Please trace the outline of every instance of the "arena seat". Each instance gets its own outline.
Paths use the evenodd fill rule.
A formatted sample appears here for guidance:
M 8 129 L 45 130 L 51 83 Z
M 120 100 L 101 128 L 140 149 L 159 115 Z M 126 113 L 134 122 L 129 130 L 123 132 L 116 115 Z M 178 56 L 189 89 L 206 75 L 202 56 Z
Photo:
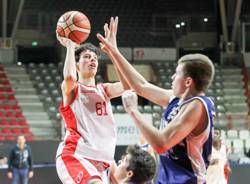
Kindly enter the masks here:
M 7 134 L 11 134 L 11 129 L 9 128 L 2 128 L 1 133 Z
M 237 153 L 242 155 L 240 156 L 244 155 L 244 141 L 240 139 L 234 139 L 232 143 L 233 143 L 233 147 L 234 153 Z
M 221 138 L 223 141 L 226 137 L 226 131 L 222 129 L 220 131 Z
M 229 154 L 233 152 L 232 140 L 228 139 L 225 139 L 223 142 L 226 146 L 228 150 L 228 152 Z
M 153 105 L 153 110 L 152 108 L 153 112 L 162 113 L 163 109 L 159 106 L 157 105 Z
M 144 105 L 143 108 L 143 112 L 146 113 L 152 113 L 152 106 L 148 105 Z
M 230 139 L 234 139 L 238 138 L 238 131 L 236 130 L 228 130 L 227 133 L 227 138 Z
M 248 151 L 250 148 L 250 139 L 246 139 L 245 142 L 245 147 Z
M 250 135 L 249 130 L 239 130 L 239 138 L 243 140 L 246 140 L 250 138 Z
M 13 128 L 12 127 L 11 132 L 17 135 L 21 134 L 22 133 L 21 129 L 17 128 Z
M 125 111 L 123 105 L 117 105 L 116 108 L 117 113 L 125 113 Z
M 5 136 L 5 140 L 12 141 L 16 140 L 16 137 L 14 136 L 8 135 L 10 136 Z

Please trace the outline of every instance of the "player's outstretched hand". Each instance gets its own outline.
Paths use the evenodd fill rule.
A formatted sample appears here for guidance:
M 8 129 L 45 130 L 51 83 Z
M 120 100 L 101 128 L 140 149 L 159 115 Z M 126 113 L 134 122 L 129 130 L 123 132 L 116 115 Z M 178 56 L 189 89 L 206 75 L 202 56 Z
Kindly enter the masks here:
M 57 39 L 60 43 L 62 46 L 67 47 L 71 46 L 77 48 L 75 47 L 79 47 L 79 44 L 78 44 L 67 38 L 59 36 L 60 35 L 56 34 Z
M 97 37 L 100 41 L 100 45 L 101 49 L 105 52 L 108 52 L 112 50 L 117 49 L 117 40 L 116 38 L 118 26 L 119 18 L 116 16 L 115 18 L 111 17 L 109 25 L 106 23 L 105 22 L 104 28 L 105 38 L 99 33 L 98 32 Z
M 126 91 L 122 94 L 122 100 L 125 111 L 130 114 L 132 110 L 137 110 L 138 108 L 138 98 L 136 94 L 137 93 L 132 92 L 134 91 L 128 90 Z

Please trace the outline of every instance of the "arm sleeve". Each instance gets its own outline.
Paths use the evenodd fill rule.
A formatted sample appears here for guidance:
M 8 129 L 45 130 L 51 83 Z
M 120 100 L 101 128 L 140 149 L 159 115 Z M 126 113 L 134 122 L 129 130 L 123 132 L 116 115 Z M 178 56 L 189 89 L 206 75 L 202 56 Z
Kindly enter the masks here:
M 32 153 L 30 147 L 28 149 L 29 154 L 28 161 L 29 167 L 29 171 L 33 171 L 33 160 Z
M 14 152 L 14 149 L 12 149 L 9 154 L 8 163 L 8 171 L 11 172 L 12 172 L 13 168 Z

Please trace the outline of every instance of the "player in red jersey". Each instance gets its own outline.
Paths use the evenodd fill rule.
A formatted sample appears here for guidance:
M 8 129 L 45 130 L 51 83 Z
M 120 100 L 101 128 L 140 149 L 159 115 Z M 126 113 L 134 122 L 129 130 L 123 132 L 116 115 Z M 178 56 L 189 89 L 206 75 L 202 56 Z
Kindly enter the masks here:
M 58 147 L 56 164 L 59 177 L 64 184 L 69 184 L 73 183 L 82 184 L 102 184 L 107 182 L 106 174 L 108 169 L 113 162 L 116 142 L 116 133 L 110 100 L 112 98 L 120 96 L 124 91 L 123 85 L 119 82 L 113 83 L 105 83 L 96 85 L 95 78 L 98 66 L 99 52 L 97 48 L 91 44 L 87 43 L 82 45 L 76 49 L 77 45 L 69 39 L 58 37 L 58 39 L 63 46 L 67 49 L 63 73 L 64 79 L 61 86 L 63 98 L 63 102 L 60 106 L 60 111 L 66 126 L 66 135 L 63 142 Z

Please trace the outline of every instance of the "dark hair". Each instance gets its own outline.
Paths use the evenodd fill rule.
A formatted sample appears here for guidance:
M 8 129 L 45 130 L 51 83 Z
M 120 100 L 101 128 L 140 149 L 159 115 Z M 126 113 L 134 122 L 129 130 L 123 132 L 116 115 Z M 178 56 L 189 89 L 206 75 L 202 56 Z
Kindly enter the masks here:
M 194 81 L 196 90 L 201 91 L 206 91 L 207 89 L 211 84 L 213 80 L 214 76 L 214 66 L 211 60 L 206 56 L 202 54 L 189 54 L 182 57 L 178 60 L 178 64 L 184 63 L 184 73 L 186 77 L 191 77 Z
M 133 175 L 130 180 L 130 182 L 136 183 L 139 184 L 144 183 L 148 181 L 152 180 L 155 175 L 156 171 L 156 163 L 154 158 L 147 152 L 143 150 L 140 146 L 136 145 L 131 145 L 129 146 L 128 146 L 126 151 L 131 157 L 129 161 L 129 166 L 127 167 L 127 171 L 131 170 L 132 172 L 133 170 Z
M 100 52 L 98 48 L 94 45 L 91 43 L 85 43 L 81 45 L 80 44 L 80 48 L 79 46 L 75 51 L 75 58 L 76 62 L 78 62 L 80 58 L 81 53 L 87 50 L 89 50 L 95 53 L 97 53 L 95 54 L 99 57 L 100 56 Z

